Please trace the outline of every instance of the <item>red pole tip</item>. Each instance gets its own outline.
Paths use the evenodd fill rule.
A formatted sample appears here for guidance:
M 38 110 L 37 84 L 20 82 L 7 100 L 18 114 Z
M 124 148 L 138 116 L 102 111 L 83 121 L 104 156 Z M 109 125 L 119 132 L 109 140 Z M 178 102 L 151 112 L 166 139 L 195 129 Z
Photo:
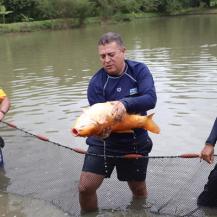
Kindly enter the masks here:
M 144 156 L 140 154 L 128 154 L 123 156 L 125 159 L 134 159 L 141 158 Z
M 13 128 L 17 128 L 15 124 L 9 123 L 8 122 L 8 126 L 12 127 Z
M 86 154 L 88 152 L 84 150 L 79 148 L 72 148 L 72 150 L 78 153 L 82 154 Z
M 37 138 L 44 141 L 48 141 L 50 140 L 46 137 L 42 135 L 36 135 Z
M 198 158 L 199 156 L 199 154 L 193 153 L 188 153 L 180 155 L 181 158 Z

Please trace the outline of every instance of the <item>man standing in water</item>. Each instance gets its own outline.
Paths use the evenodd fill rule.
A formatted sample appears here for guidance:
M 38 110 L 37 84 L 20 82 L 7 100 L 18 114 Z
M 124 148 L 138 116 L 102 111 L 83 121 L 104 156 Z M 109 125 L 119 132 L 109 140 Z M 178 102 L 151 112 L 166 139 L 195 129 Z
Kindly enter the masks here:
M 204 188 L 203 192 L 199 195 L 197 203 L 201 206 L 216 207 L 217 207 L 217 164 L 216 164 L 214 169 L 211 172 L 208 178 L 208 181 L 204 187 Z M 204 148 L 202 150 L 201 154 L 201 158 L 206 161 L 210 164 L 213 163 L 214 157 L 214 147 L 216 143 L 217 139 L 217 117 L 209 136 L 206 141 Z
M 143 129 L 135 129 L 130 133 L 110 133 L 110 129 L 106 129 L 101 138 L 93 136 L 89 137 L 86 142 L 89 146 L 88 153 L 92 153 L 95 155 L 87 154 L 85 158 L 79 185 L 79 198 L 82 211 L 95 211 L 97 208 L 97 196 L 96 191 L 100 186 L 105 178 L 110 177 L 115 166 L 116 168 L 119 181 L 127 181 L 129 187 L 132 193 L 135 198 L 147 198 L 147 192 L 145 180 L 148 162 L 148 154 L 152 148 L 152 142 L 148 135 L 147 131 Z M 145 64 L 125 59 L 125 49 L 120 35 L 116 33 L 110 32 L 103 35 L 98 42 L 98 51 L 101 63 L 103 67 L 93 76 L 89 83 L 87 95 L 90 106 L 91 105 L 108 101 L 113 101 L 115 105 L 113 112 L 117 120 L 121 120 L 122 117 L 126 112 L 146 115 L 147 111 L 154 108 L 157 100 L 153 78 L 148 68 Z M 130 153 L 138 153 L 147 157 L 138 159 L 109 158 L 105 155 L 109 155 L 118 156 Z M 101 157 L 96 155 L 103 155 L 106 157 Z
M 10 106 L 10 102 L 8 98 L 3 90 L 3 89 L 0 88 L 0 120 L 1 122 L 8 111 Z M 1 148 L 5 147 L 4 146 L 4 139 L 3 141 L 2 137 L 0 137 L 0 156 L 1 154 L 0 164 L 3 164 L 3 158 L 1 150 Z

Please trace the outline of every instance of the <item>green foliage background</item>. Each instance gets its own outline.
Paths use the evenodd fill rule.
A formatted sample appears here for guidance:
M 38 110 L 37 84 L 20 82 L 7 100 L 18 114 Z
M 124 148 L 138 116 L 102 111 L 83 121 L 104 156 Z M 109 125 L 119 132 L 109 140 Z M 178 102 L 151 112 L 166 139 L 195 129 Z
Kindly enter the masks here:
M 79 20 L 79 24 L 82 25 L 87 17 L 99 17 L 103 20 L 107 20 L 114 16 L 125 19 L 131 14 L 153 12 L 161 13 L 166 14 L 177 14 L 184 10 L 194 7 L 215 7 L 217 4 L 217 0 L 0 0 L 0 6 L 4 6 L 6 10 L 12 12 L 5 15 L 4 19 L 8 22 L 6 23 L 35 21 L 51 19 L 68 18 L 75 18 Z

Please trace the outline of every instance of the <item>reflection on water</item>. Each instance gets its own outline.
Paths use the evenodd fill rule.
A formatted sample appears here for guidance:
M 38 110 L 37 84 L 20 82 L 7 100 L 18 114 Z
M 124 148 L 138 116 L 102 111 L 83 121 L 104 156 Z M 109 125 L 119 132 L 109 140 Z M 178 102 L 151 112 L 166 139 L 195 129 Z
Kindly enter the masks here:
M 33 199 L 26 197 L 21 197 L 17 195 L 2 193 L 0 192 L 0 211 L 1 216 L 12 217 L 28 217 L 39 216 L 43 217 L 48 216 L 56 217 L 67 216 L 65 213 L 53 206 L 49 203 L 46 203 L 45 201 Z
M 161 128 L 161 135 L 150 134 L 154 142 L 152 155 L 170 155 L 188 152 L 199 152 L 209 133 L 216 115 L 217 99 L 217 45 L 216 41 L 217 29 L 217 15 L 209 16 L 195 16 L 164 18 L 156 18 L 145 20 L 139 20 L 133 23 L 126 23 L 100 27 L 94 25 L 84 29 L 49 32 L 40 32 L 24 34 L 13 34 L 0 36 L 0 62 L 1 66 L 0 79 L 0 84 L 8 94 L 12 102 L 12 106 L 5 121 L 12 122 L 29 131 L 46 135 L 52 140 L 68 146 L 84 144 L 84 139 L 73 138 L 70 132 L 70 128 L 77 116 L 81 113 L 81 109 L 88 105 L 86 98 L 86 91 L 89 79 L 100 66 L 97 53 L 96 44 L 101 34 L 107 31 L 117 31 L 122 34 L 127 48 L 127 58 L 145 62 L 149 67 L 154 77 L 158 98 L 158 102 L 155 110 L 155 119 Z

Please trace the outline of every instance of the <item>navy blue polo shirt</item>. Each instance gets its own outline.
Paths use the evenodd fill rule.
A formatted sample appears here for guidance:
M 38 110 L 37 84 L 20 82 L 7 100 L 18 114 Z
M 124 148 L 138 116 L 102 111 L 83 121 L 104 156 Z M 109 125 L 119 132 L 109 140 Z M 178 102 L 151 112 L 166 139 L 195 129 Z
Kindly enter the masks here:
M 120 76 L 111 76 L 102 68 L 92 77 L 89 83 L 87 94 L 88 100 L 90 105 L 97 103 L 103 103 L 101 102 L 120 100 L 125 106 L 128 113 L 134 113 L 144 115 L 146 115 L 148 110 L 152 109 L 155 107 L 157 99 L 156 94 L 153 78 L 147 66 L 143 63 L 138 62 L 129 60 L 125 60 L 126 64 L 124 73 Z M 134 133 L 112 133 L 109 137 L 105 139 L 106 144 L 106 148 L 111 149 L 116 149 L 120 152 L 130 152 L 135 150 L 135 145 L 142 147 L 147 143 L 148 135 L 147 131 L 143 129 L 134 129 Z M 100 146 L 104 146 L 103 140 L 91 135 L 86 141 L 88 145 Z

